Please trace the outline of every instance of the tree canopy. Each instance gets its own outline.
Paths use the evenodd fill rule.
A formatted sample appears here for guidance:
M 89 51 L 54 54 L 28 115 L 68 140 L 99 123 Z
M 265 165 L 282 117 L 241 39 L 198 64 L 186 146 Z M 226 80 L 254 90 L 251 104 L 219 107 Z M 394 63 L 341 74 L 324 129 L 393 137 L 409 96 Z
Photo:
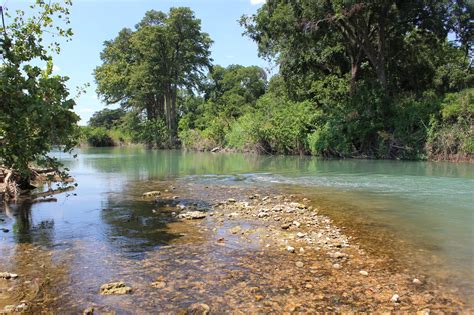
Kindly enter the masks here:
M 158 120 L 164 121 L 169 135 L 169 145 L 174 145 L 177 139 L 177 99 L 179 90 L 197 90 L 201 89 L 206 70 L 211 65 L 210 52 L 210 46 L 212 42 L 208 34 L 201 31 L 201 21 L 196 18 L 190 8 L 171 8 L 167 14 L 159 11 L 148 11 L 143 19 L 135 26 L 135 30 L 123 29 L 114 40 L 105 42 L 101 57 L 103 64 L 95 69 L 94 73 L 98 87 L 97 92 L 107 104 L 119 103 L 126 108 L 133 108 L 137 115 L 141 115 L 153 124 Z

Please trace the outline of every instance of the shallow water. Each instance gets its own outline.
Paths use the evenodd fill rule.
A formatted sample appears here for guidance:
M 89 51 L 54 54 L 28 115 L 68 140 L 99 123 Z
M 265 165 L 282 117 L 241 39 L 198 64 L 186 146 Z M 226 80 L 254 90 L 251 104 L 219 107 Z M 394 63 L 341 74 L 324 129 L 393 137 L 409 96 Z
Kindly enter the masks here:
M 446 163 L 353 160 L 320 160 L 309 157 L 260 156 L 236 154 L 220 154 L 172 151 L 149 151 L 138 148 L 115 148 L 111 149 L 80 149 L 77 159 L 58 153 L 57 157 L 64 161 L 79 185 L 75 191 L 57 196 L 59 202 L 28 205 L 15 205 L 0 211 L 0 226 L 11 231 L 0 235 L 0 257 L 9 257 L 9 266 L 21 246 L 40 246 L 52 251 L 51 260 L 59 266 L 68 265 L 60 271 L 70 276 L 67 281 L 82 279 L 83 285 L 94 291 L 101 283 L 110 281 L 112 274 L 122 272 L 118 265 L 143 260 L 153 250 L 168 244 L 201 242 L 206 239 L 206 231 L 168 221 L 150 214 L 150 204 L 139 198 L 144 191 L 167 189 L 163 182 L 180 184 L 195 183 L 210 186 L 216 184 L 232 187 L 253 187 L 269 189 L 275 188 L 311 198 L 320 211 L 349 227 L 364 240 L 381 250 L 393 255 L 399 254 L 409 264 L 423 268 L 427 272 L 444 279 L 469 298 L 474 280 L 474 165 Z M 196 202 L 203 207 L 208 206 L 198 198 L 187 202 Z M 87 273 L 94 274 L 94 280 L 87 284 Z

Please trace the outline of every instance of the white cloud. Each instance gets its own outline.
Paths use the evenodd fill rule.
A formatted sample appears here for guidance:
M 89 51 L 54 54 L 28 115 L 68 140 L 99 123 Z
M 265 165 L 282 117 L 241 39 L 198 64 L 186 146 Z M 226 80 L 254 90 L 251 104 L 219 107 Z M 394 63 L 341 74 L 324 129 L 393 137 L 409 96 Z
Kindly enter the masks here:
M 262 4 L 266 2 L 266 0 L 250 0 L 250 3 L 253 5 L 257 5 Z

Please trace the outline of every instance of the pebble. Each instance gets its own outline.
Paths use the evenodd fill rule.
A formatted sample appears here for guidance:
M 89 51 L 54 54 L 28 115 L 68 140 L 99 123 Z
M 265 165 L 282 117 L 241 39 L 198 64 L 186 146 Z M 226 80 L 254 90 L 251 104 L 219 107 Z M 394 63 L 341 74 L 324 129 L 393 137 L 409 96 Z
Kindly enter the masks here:
M 288 246 L 287 249 L 288 252 L 293 253 L 295 252 L 295 248 L 291 246 Z
M 229 230 L 230 233 L 233 234 L 239 234 L 237 233 L 241 232 L 242 228 L 240 226 L 236 226 L 230 229 Z
M 229 198 L 228 200 L 227 198 L 227 203 L 234 203 L 237 201 L 233 198 Z
M 293 225 L 297 228 L 299 228 L 301 225 L 302 224 L 297 221 L 293 221 Z
M 392 302 L 396 303 L 400 302 L 400 298 L 398 294 L 394 294 L 391 299 Z
M 302 238 L 306 236 L 306 233 L 299 232 L 295 235 L 299 238 Z
M 364 276 L 368 276 L 368 272 L 364 270 L 361 270 L 359 273 Z
M 305 251 L 303 247 L 302 246 L 299 250 L 300 253 L 304 253 Z
M 413 280 L 413 284 L 420 285 L 423 283 L 418 279 L 416 278 L 414 279 Z
M 281 227 L 281 229 L 285 229 L 283 230 L 289 229 L 291 225 L 289 224 L 282 224 Z
M 300 261 L 296 262 L 296 267 L 299 267 L 300 268 L 304 266 L 304 263 Z
M 94 313 L 94 309 L 93 307 L 89 307 L 87 308 L 83 311 L 83 315 L 93 315 Z
M 8 233 L 9 231 L 9 229 L 5 228 L 1 228 L 1 229 L 4 233 Z
M 337 264 L 333 264 L 332 268 L 337 270 L 342 268 L 342 266 L 341 265 L 336 263 Z
M 195 303 L 189 307 L 186 313 L 187 314 L 191 314 L 208 315 L 210 312 L 210 308 L 207 304 L 201 303 Z

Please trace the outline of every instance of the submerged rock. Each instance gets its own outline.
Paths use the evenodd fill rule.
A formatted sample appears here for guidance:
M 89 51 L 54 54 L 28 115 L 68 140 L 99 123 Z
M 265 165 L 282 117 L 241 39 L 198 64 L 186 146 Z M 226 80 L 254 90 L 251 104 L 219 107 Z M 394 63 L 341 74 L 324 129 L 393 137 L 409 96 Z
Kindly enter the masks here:
M 364 276 L 368 276 L 368 272 L 364 270 L 362 270 L 358 272 L 360 273 L 360 274 Z
M 167 284 L 165 283 L 167 282 L 161 281 L 156 281 L 152 283 L 151 286 L 155 288 L 161 289 L 165 288 Z
M 210 308 L 207 304 L 201 303 L 195 303 L 190 306 L 186 312 L 187 315 L 206 315 L 210 313 Z
M 148 192 L 143 193 L 143 195 L 142 196 L 146 198 L 155 197 L 160 195 L 162 193 L 159 191 L 152 191 Z
M 199 211 L 187 211 L 189 212 L 182 213 L 178 215 L 178 218 L 183 219 L 191 220 L 198 219 L 203 219 L 207 217 L 206 213 Z
M 229 232 L 233 234 L 237 234 L 241 232 L 242 228 L 240 226 L 236 226 L 234 227 L 230 229 L 229 228 Z
M 116 295 L 128 294 L 132 292 L 132 288 L 125 285 L 126 284 L 122 281 L 118 282 L 116 282 L 104 284 L 100 287 L 100 294 L 103 295 L 113 295 L 118 294 Z

